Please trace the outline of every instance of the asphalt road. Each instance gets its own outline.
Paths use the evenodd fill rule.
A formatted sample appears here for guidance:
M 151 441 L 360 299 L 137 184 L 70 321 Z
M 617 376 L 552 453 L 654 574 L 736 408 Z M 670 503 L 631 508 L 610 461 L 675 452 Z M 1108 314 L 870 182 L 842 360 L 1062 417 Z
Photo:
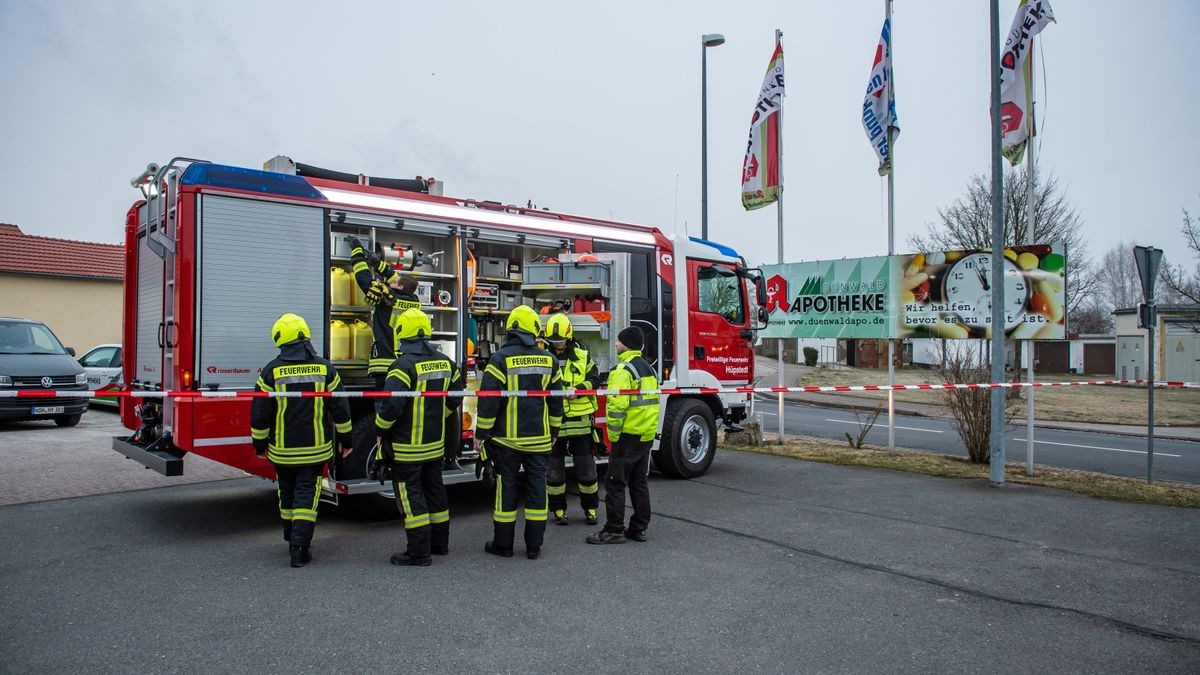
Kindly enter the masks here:
M 452 554 L 426 569 L 394 568 L 386 562 L 403 537 L 397 522 L 361 522 L 335 509 L 322 508 L 311 566 L 293 571 L 280 538 L 270 483 L 244 478 L 0 507 L 0 663 L 6 672 L 352 671 L 529 672 L 963 672 L 976 671 L 1195 672 L 1200 669 L 1200 517 L 1196 511 L 1093 500 L 1066 492 L 1021 486 L 993 489 L 984 481 L 961 481 L 723 451 L 708 475 L 691 482 L 651 478 L 654 507 L 649 543 L 599 547 L 584 545 L 585 526 L 550 527 L 542 560 L 497 559 L 479 550 L 490 532 L 490 495 L 478 486 L 452 487 Z
M 1034 461 L 1038 464 L 1100 472 L 1121 476 L 1145 478 L 1147 461 L 1145 438 L 1043 428 L 1035 428 Z M 895 419 L 895 442 L 897 446 L 962 456 L 966 453 L 953 422 L 942 418 L 896 414 Z M 852 410 L 785 402 L 785 432 L 845 441 L 845 433 L 857 436 L 860 424 Z M 1200 485 L 1200 442 L 1155 439 L 1154 479 L 1181 481 Z M 1026 433 L 1022 417 L 1020 425 L 1005 432 L 1007 462 L 1025 463 L 1027 450 Z M 777 405 L 774 399 L 761 399 L 756 410 L 763 413 L 765 432 L 770 439 L 778 426 Z M 884 410 L 867 436 L 867 443 L 887 446 L 887 416 Z M 865 421 L 866 413 L 859 413 Z

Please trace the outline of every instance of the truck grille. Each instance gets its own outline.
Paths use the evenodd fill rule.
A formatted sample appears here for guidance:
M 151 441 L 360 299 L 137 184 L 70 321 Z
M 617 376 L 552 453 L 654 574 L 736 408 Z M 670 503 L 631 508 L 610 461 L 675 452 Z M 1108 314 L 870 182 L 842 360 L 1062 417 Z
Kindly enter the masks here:
M 42 376 L 13 376 L 12 378 L 14 387 L 29 388 L 43 388 Z M 65 376 L 55 376 L 51 378 L 52 382 L 51 388 L 68 385 L 75 386 L 75 375 L 67 375 Z

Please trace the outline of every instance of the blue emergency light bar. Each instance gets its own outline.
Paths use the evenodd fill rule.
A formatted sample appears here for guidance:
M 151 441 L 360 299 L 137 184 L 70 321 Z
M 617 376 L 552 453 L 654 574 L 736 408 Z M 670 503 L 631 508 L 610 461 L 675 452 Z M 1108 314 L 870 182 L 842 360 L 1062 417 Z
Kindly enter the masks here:
M 198 162 L 188 166 L 180 180 L 180 184 L 217 187 L 303 198 L 319 199 L 324 200 L 325 196 L 303 178 L 299 176 L 226 165 Z
M 735 250 L 725 245 L 719 243 L 693 236 L 689 236 L 689 240 L 696 243 L 708 246 L 715 249 L 722 254 L 734 258 L 740 259 L 741 257 Z

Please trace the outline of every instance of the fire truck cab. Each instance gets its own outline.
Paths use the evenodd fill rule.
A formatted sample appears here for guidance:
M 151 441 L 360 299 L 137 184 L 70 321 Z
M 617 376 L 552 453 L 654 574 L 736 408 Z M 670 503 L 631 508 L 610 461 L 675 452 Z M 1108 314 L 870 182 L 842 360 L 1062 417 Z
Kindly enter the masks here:
M 352 277 L 348 237 L 357 237 L 418 283 L 418 295 L 433 324 L 435 344 L 464 367 L 472 384 L 502 339 L 507 311 L 519 304 L 570 314 L 578 340 L 587 346 L 604 373 L 615 363 L 615 334 L 628 324 L 641 327 L 646 336 L 644 355 L 668 388 L 683 390 L 663 397 L 660 432 L 652 457 L 660 472 L 686 478 L 706 473 L 716 453 L 718 422 L 730 427 L 747 417 L 748 394 L 702 391 L 750 385 L 755 377 L 752 345 L 765 317 L 763 280 L 732 248 L 696 238 L 668 237 L 656 228 L 441 195 L 441 183 L 431 179 L 399 180 L 328 171 L 279 156 L 259 170 L 183 158 L 149 167 L 132 182 L 144 195 L 127 211 L 124 316 L 124 382 L 147 396 L 121 398 L 121 419 L 133 435 L 114 438 L 113 449 L 165 475 L 182 475 L 184 456 L 190 452 L 273 480 L 273 467 L 252 452 L 249 434 L 250 399 L 235 394 L 254 389 L 260 368 L 277 353 L 268 330 L 282 312 L 300 313 L 313 329 L 312 344 L 337 367 L 348 390 L 372 389 L 366 369 L 371 311 Z M 374 438 L 374 398 L 353 397 L 355 453 L 336 461 L 324 487 L 332 496 L 362 493 L 379 505 L 394 504 L 366 474 Z M 446 463 L 446 483 L 474 480 L 474 453 L 466 441 L 456 461 Z M 470 439 L 474 398 L 467 399 L 450 437 Z

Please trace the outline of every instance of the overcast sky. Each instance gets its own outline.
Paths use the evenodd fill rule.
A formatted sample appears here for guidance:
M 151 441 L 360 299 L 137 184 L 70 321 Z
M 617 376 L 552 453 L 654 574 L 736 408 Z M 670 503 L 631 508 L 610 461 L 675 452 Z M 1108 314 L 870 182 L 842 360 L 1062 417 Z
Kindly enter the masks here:
M 883 16 L 883 0 L 828 2 L 306 2 L 105 2 L 0 0 L 0 222 L 18 223 L 25 233 L 119 243 L 125 211 L 137 195 L 127 181 L 148 164 L 181 155 L 254 168 L 277 153 L 327 168 L 391 177 L 436 176 L 450 195 L 525 204 L 700 233 L 700 35 L 723 32 L 729 42 L 708 52 L 710 238 L 733 245 L 753 263 L 776 261 L 776 209 L 745 212 L 740 205 L 740 170 L 752 110 L 779 28 L 784 34 L 787 86 L 784 123 L 785 257 L 788 261 L 879 255 L 887 251 L 883 182 L 860 122 L 860 108 Z M 1194 68 L 1200 61 L 1200 3 L 1193 0 L 1052 0 L 1057 20 L 1038 40 L 1047 80 L 1039 105 L 1041 171 L 1052 171 L 1083 219 L 1093 258 L 1124 239 L 1178 251 L 1181 208 L 1200 212 L 1200 167 L 1195 130 L 1200 101 Z M 963 191 L 971 174 L 989 172 L 988 2 L 956 0 L 895 0 L 893 33 L 897 103 L 902 129 L 896 148 L 896 250 Z M 1017 0 L 1000 2 L 1002 35 L 1013 18 Z

